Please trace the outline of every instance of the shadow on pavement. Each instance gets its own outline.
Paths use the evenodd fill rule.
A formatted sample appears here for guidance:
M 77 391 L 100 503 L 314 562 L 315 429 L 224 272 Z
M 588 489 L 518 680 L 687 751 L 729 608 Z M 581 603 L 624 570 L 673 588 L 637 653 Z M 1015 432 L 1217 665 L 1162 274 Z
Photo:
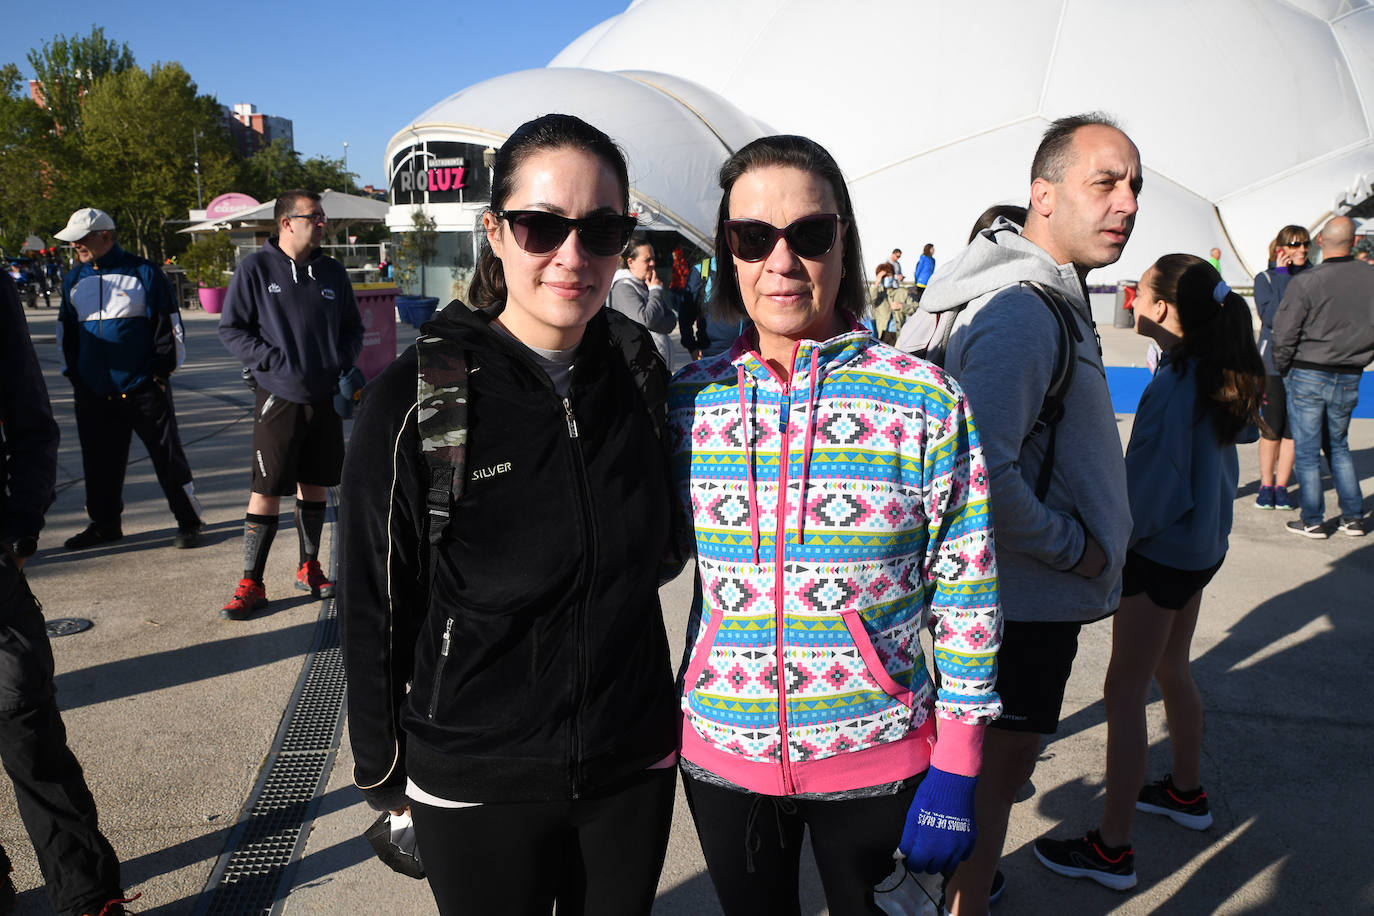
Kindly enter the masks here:
M 1365 720 L 1374 698 L 1369 672 L 1373 670 L 1374 542 L 1333 559 L 1325 574 L 1280 593 L 1258 605 L 1192 665 L 1207 715 L 1202 774 L 1216 822 L 1205 832 L 1192 832 L 1156 816 L 1136 815 L 1134 834 L 1139 896 L 1199 858 L 1195 872 L 1151 912 L 1171 915 L 1215 912 L 1234 900 L 1238 889 L 1261 875 L 1273 894 L 1265 903 L 1295 912 L 1308 905 L 1325 912 L 1371 912 L 1374 884 L 1367 867 L 1374 848 L 1367 826 L 1374 818 L 1374 793 L 1368 792 L 1369 730 Z M 1101 765 L 1086 776 L 1042 794 L 1039 806 L 1044 816 L 1063 825 L 1053 833 L 1063 837 L 1092 826 L 1102 807 Z M 1062 722 L 1059 738 L 1097 727 L 1106 720 L 1100 699 Z M 1157 778 L 1171 769 L 1167 739 L 1151 746 L 1149 778 Z M 1097 886 L 1106 910 L 1123 898 Z M 1034 859 L 1029 844 L 1008 859 Z M 1275 570 L 1276 586 L 1282 584 L 1282 570 Z M 1160 699 L 1155 686 L 1150 702 Z
M 265 665 L 302 654 L 309 646 L 317 625 L 313 615 L 311 619 L 281 630 L 263 633 L 248 633 L 133 658 L 120 659 L 61 674 L 55 679 L 61 706 L 64 711 L 111 700 L 196 682 Z M 306 594 L 296 598 L 273 601 L 258 617 L 283 612 L 316 601 Z M 224 626 L 226 634 L 240 624 L 215 619 L 214 623 Z

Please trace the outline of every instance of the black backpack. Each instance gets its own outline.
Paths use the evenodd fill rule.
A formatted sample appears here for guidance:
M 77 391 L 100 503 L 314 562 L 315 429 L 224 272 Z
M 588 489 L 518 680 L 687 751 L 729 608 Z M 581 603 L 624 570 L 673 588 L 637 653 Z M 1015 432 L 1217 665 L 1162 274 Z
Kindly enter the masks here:
M 1037 478 L 1035 492 L 1038 499 L 1043 503 L 1050 485 L 1054 462 L 1057 425 L 1064 415 L 1064 401 L 1072 383 L 1077 360 L 1076 347 L 1084 338 L 1076 320 L 1073 306 L 1060 291 L 1033 281 L 1022 281 L 1017 285 L 1034 293 L 1056 318 L 1059 334 L 1051 380 L 1035 422 L 1023 441 L 1023 445 L 1048 430 L 1049 436 Z M 911 352 L 943 368 L 950 337 L 958 315 L 967 307 L 965 303 L 940 313 L 936 328 L 926 346 Z

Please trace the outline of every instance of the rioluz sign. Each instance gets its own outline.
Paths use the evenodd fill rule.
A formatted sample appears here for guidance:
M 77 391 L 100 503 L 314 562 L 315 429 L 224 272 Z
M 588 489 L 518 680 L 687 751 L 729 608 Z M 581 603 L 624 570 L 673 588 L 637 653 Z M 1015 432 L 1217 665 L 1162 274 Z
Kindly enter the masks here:
M 460 202 L 482 202 L 490 200 L 490 175 L 482 160 L 485 146 L 451 141 L 426 140 L 400 150 L 392 156 L 389 187 L 390 201 L 393 205 Z

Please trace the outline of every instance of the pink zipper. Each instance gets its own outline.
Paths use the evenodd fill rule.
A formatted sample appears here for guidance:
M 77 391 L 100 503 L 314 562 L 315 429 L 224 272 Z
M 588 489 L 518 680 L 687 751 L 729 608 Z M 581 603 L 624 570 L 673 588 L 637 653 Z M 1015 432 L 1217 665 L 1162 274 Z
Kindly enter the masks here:
M 779 700 L 779 719 L 781 746 L 781 761 L 784 793 L 790 795 L 796 792 L 790 764 L 790 748 L 788 737 L 786 674 L 784 659 L 784 573 L 786 526 L 786 507 L 790 442 L 789 430 L 792 417 L 791 403 L 791 380 L 795 372 L 796 358 L 800 344 L 800 340 L 795 345 L 789 364 L 793 369 L 783 386 L 789 402 L 787 425 L 781 431 L 782 439 L 779 460 L 778 493 L 776 509 L 775 548 L 775 642 Z

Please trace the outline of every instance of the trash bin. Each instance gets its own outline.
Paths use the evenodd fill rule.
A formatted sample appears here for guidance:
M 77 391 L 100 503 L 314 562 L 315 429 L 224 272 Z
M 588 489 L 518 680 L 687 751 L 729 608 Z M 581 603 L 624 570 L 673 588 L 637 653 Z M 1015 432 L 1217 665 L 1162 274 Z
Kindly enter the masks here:
M 1130 328 L 1134 327 L 1133 303 L 1138 290 L 1138 281 L 1132 280 L 1119 280 L 1117 286 L 1113 326 L 1117 328 Z
M 397 295 L 396 300 L 396 309 L 402 319 L 417 329 L 432 317 L 438 305 L 438 299 L 434 297 L 417 297 Z
M 354 291 L 364 328 L 363 347 L 356 364 L 369 381 L 373 378 L 395 359 L 396 343 L 396 299 L 399 291 L 394 285 L 386 283 L 355 284 Z

